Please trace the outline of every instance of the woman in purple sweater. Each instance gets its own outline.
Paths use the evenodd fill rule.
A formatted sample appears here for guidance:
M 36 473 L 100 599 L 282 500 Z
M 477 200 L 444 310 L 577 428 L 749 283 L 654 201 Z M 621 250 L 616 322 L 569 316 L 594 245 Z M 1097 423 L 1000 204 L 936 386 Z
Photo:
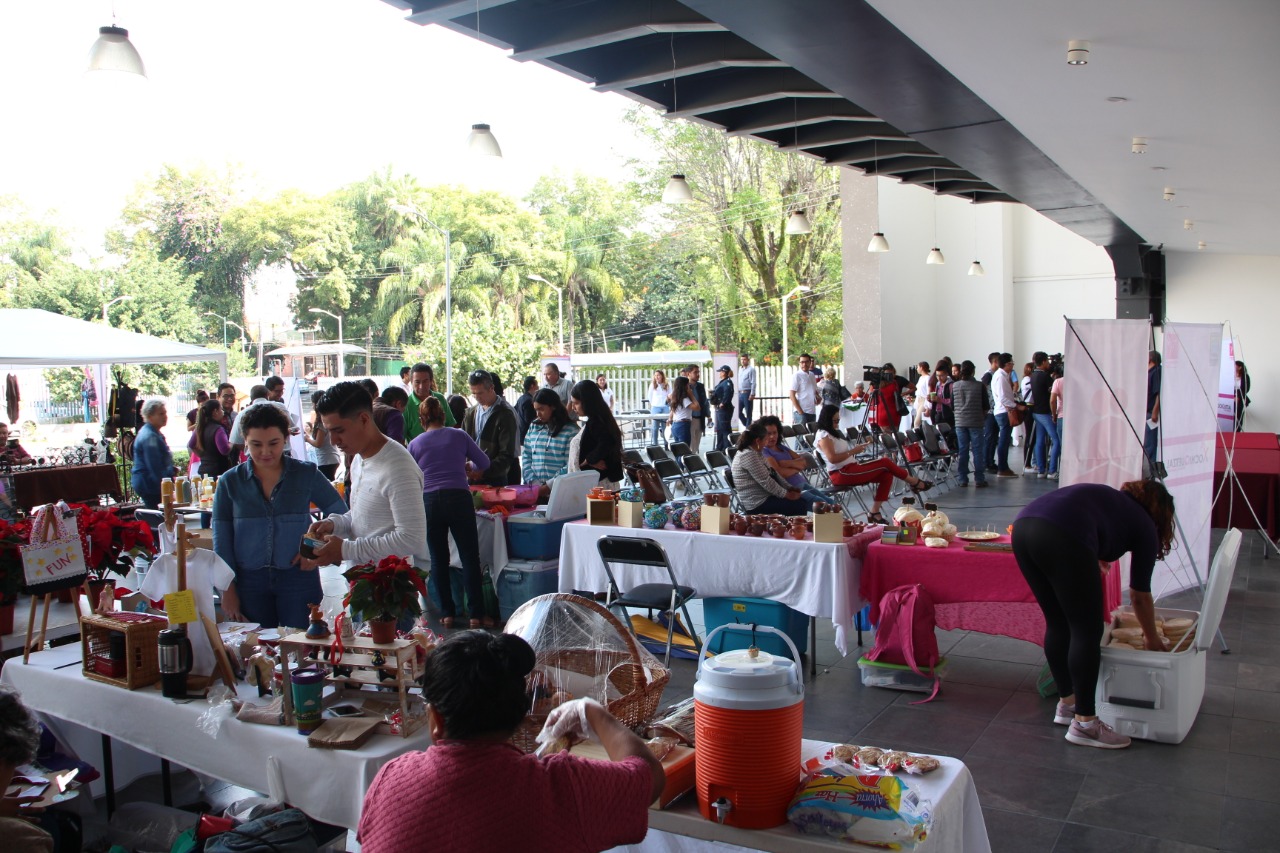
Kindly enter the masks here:
M 1114 749 L 1130 746 L 1130 739 L 1095 717 L 1095 694 L 1101 659 L 1100 642 L 1103 630 L 1104 595 L 1102 577 L 1119 557 L 1131 552 L 1130 602 L 1142 628 L 1147 649 L 1163 651 L 1165 646 L 1156 629 L 1150 583 L 1155 563 L 1169 552 L 1174 533 L 1174 500 L 1162 484 L 1153 480 L 1126 483 L 1118 490 L 1102 484 L 1081 483 L 1053 491 L 1026 505 L 1013 524 L 1012 541 L 1015 558 L 1046 619 L 1044 651 L 1059 693 L 1054 722 L 1069 727 L 1065 740 L 1080 745 Z
M 478 537 L 473 504 L 466 473 L 467 461 L 476 469 L 484 471 L 491 461 L 466 432 L 446 427 L 444 409 L 437 398 L 429 397 L 421 403 L 418 414 L 424 430 L 409 443 L 408 449 L 423 471 L 423 497 L 427 526 L 427 543 L 431 561 L 431 578 L 436 588 L 443 610 L 442 626 L 450 630 L 455 625 L 456 611 L 450 582 L 448 537 L 451 533 L 458 548 L 471 617 L 470 628 L 493 627 L 495 623 L 491 615 L 484 614 Z

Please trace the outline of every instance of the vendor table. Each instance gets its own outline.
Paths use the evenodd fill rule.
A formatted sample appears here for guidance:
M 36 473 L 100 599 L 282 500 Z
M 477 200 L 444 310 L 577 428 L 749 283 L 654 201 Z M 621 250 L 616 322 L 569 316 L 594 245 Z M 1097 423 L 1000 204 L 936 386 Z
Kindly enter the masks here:
M 775 600 L 809 616 L 831 618 L 835 628 L 835 645 L 842 655 L 848 654 L 848 636 L 857 610 L 858 566 L 845 544 L 716 534 L 670 529 L 653 530 L 591 525 L 582 520 L 563 526 L 558 587 L 563 592 L 577 590 L 604 591 L 608 581 L 595 543 L 605 535 L 651 538 L 665 548 L 679 582 L 694 587 L 699 597 L 743 596 Z M 636 584 L 658 580 L 657 569 L 620 565 L 613 570 L 624 589 Z
M 861 575 L 861 596 L 871 605 L 871 622 L 879 623 L 879 602 L 885 593 L 898 586 L 920 582 L 934 602 L 936 624 L 945 630 L 959 629 L 1006 636 L 1042 645 L 1045 627 L 1043 615 L 1011 552 L 965 551 L 966 542 L 957 538 L 947 549 L 925 547 L 921 545 L 890 545 L 874 542 L 867 548 Z M 1104 616 L 1120 604 L 1120 571 L 1112 569 L 1104 585 Z M 1009 536 L 1002 536 L 996 541 L 1008 543 Z
M 613 849 L 617 851 L 633 851 L 646 853 L 704 851 L 708 853 L 729 853 L 742 850 L 786 851 L 865 850 L 869 848 L 819 836 L 801 834 L 789 824 L 766 830 L 747 830 L 719 824 L 701 817 L 695 800 L 692 796 L 666 811 L 650 810 L 649 833 L 640 845 Z M 918 853 L 934 851 L 953 853 L 988 853 L 991 849 L 977 792 L 972 776 L 965 765 L 957 759 L 938 755 L 942 767 L 929 775 L 903 777 L 911 788 L 933 803 L 933 827 L 927 839 L 915 849 Z M 834 744 L 805 740 L 802 745 L 802 759 L 824 755 Z
M 180 705 L 162 696 L 157 686 L 130 691 L 83 678 L 80 665 L 80 646 L 76 644 L 35 653 L 27 666 L 12 662 L 0 671 L 0 682 L 18 688 L 26 705 L 45 716 L 56 734 L 74 747 L 92 764 L 99 758 L 83 748 L 100 732 L 104 754 L 99 765 L 105 775 L 111 772 L 113 740 L 206 775 L 256 791 L 271 791 L 271 767 L 276 767 L 283 785 L 282 798 L 318 821 L 351 829 L 357 828 L 364 794 L 382 764 L 403 753 L 427 748 L 430 740 L 425 728 L 406 738 L 376 735 L 358 749 L 341 751 L 308 748 L 306 738 L 291 728 L 244 723 L 223 715 L 213 724 L 215 734 L 208 734 L 196 722 L 211 707 L 203 700 Z M 241 698 L 256 702 L 256 689 L 240 684 Z
M 1211 526 L 1217 528 L 1263 529 L 1273 542 L 1280 533 L 1280 441 L 1274 433 L 1219 433 L 1216 449 L 1214 475 L 1214 493 L 1217 497 L 1213 506 Z M 1232 478 L 1226 489 L 1221 487 L 1226 476 L 1228 450 L 1231 455 Z
M 107 464 L 92 464 L 35 468 L 14 471 L 9 475 L 18 505 L 29 510 L 34 507 L 62 500 L 96 505 L 100 494 L 109 494 L 118 499 L 122 498 L 120 483 L 115 466 Z

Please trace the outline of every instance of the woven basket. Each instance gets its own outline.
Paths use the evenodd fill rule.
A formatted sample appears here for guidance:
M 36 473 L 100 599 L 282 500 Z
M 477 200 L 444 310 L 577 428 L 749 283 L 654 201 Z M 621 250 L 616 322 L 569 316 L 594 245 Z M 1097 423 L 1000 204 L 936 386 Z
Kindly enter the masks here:
M 594 648 L 566 648 L 551 650 L 536 650 L 538 668 L 556 669 L 594 677 L 604 676 L 621 695 L 606 704 L 607 710 L 624 725 L 633 729 L 650 721 L 658 709 L 663 691 L 670 678 L 670 672 L 640 647 L 631 633 L 616 616 L 598 603 L 579 596 L 559 593 L 537 597 L 524 605 L 509 620 L 516 621 L 520 612 L 548 601 L 569 601 L 600 616 L 615 630 L 626 649 L 616 651 Z M 543 727 L 548 714 L 530 711 L 512 736 L 512 743 L 527 754 L 537 749 L 536 737 Z
M 158 656 L 158 633 L 169 625 L 164 617 L 135 613 L 119 612 L 109 615 L 84 615 L 80 621 L 82 648 L 83 673 L 86 678 L 132 690 L 151 685 L 160 679 Z M 118 677 L 109 676 L 95 670 L 95 660 L 109 656 L 110 636 L 114 633 L 123 634 L 125 639 L 124 673 Z

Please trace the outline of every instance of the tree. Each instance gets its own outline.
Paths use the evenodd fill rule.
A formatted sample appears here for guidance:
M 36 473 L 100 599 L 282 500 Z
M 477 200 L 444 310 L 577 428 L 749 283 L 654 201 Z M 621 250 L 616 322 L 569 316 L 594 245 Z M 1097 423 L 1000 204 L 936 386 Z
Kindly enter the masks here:
M 452 322 L 453 386 L 455 393 L 467 394 L 467 376 L 472 369 L 483 369 L 496 373 L 504 387 L 516 387 L 524 375 L 537 375 L 542 347 L 540 339 L 528 328 L 515 328 L 509 308 L 500 308 L 491 315 L 478 313 L 464 314 L 455 313 Z M 407 362 L 423 361 L 434 366 L 437 386 L 442 392 L 447 386 L 445 359 L 446 350 L 443 324 L 436 324 L 426 334 L 421 345 L 406 347 L 404 357 Z

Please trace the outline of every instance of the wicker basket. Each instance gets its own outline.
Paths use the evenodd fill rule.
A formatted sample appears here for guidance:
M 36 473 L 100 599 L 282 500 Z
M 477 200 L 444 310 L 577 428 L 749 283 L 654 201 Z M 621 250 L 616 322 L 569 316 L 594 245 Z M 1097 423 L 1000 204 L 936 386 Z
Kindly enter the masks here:
M 86 678 L 132 690 L 152 685 L 160 679 L 158 656 L 158 633 L 169 625 L 164 617 L 138 613 L 120 613 L 82 616 L 80 622 L 82 649 L 83 673 Z M 124 671 L 118 678 L 105 674 L 96 668 L 96 662 L 105 661 L 109 656 L 112 634 L 124 634 Z
M 519 608 L 508 623 L 516 622 L 521 611 L 542 605 L 549 601 L 567 601 L 602 618 L 618 634 L 623 649 L 580 648 L 536 649 L 538 667 L 576 673 L 595 678 L 603 676 L 621 695 L 607 702 L 606 709 L 628 728 L 635 728 L 650 721 L 658 709 L 663 691 L 670 678 L 670 672 L 638 644 L 632 634 L 614 614 L 596 602 L 579 596 L 559 593 L 537 597 Z M 543 727 L 547 714 L 531 711 L 512 735 L 512 743 L 526 753 L 532 752 L 537 748 L 536 737 Z

